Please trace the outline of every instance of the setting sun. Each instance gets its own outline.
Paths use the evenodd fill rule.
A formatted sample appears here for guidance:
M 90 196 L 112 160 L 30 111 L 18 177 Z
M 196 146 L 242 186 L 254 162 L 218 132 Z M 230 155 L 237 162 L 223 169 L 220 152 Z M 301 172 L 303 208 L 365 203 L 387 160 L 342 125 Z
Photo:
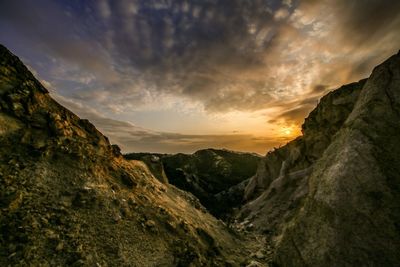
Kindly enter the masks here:
M 293 125 L 289 126 L 285 126 L 280 129 L 280 136 L 285 138 L 292 138 L 297 136 L 301 134 L 297 126 L 296 125 Z

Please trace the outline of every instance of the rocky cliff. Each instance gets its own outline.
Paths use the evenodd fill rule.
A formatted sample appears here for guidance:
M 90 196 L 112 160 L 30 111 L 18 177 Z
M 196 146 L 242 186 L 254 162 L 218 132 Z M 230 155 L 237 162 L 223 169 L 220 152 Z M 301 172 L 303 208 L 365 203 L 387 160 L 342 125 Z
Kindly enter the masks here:
M 315 164 L 332 141 L 335 135 L 351 112 L 364 85 L 366 80 L 344 86 L 328 94 L 322 98 L 317 106 L 306 119 L 302 127 L 303 135 L 283 146 L 270 152 L 260 161 L 257 172 L 250 180 L 244 191 L 244 201 L 248 203 L 241 208 L 239 219 L 250 222 L 264 232 L 277 232 L 278 228 L 291 219 L 295 209 L 300 207 L 302 201 L 308 192 L 307 179 Z
M 237 216 L 238 220 L 249 224 L 270 237 L 275 247 L 275 263 L 279 266 L 398 266 L 400 262 L 400 230 L 399 226 L 400 214 L 400 59 L 400 53 L 393 56 L 376 68 L 368 79 L 342 87 L 322 98 L 316 109 L 310 113 L 303 126 L 303 136 L 272 152 L 265 157 L 256 174 L 247 185 L 245 196 L 247 204 L 243 206 Z
M 13 55 L 4 47 L 0 46 L 0 253 L 0 266 L 222 266 L 226 265 L 237 266 L 245 261 L 248 253 L 241 248 L 241 240 L 230 232 L 222 222 L 215 219 L 202 207 L 196 198 L 171 186 L 160 183 L 141 162 L 124 160 L 117 147 L 112 145 L 91 123 L 78 117 L 54 101 L 46 90 L 33 76 L 17 57 Z

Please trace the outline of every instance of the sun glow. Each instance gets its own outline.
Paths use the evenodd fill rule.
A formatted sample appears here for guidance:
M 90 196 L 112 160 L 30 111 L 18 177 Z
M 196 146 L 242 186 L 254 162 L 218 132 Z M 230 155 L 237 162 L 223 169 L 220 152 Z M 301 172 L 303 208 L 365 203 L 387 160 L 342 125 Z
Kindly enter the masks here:
M 290 139 L 295 137 L 301 134 L 297 126 L 295 125 L 291 125 L 289 126 L 285 126 L 280 129 L 280 135 L 286 139 L 286 138 Z

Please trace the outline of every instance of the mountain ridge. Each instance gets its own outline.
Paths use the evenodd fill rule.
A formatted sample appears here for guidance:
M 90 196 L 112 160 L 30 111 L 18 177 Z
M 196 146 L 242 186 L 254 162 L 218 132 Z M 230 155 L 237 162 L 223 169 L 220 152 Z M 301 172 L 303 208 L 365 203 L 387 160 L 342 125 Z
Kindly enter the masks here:
M 164 183 L 170 183 L 183 190 L 190 192 L 195 195 L 206 208 L 215 216 L 219 218 L 228 216 L 233 208 L 235 208 L 241 204 L 241 196 L 244 190 L 244 186 L 233 191 L 230 188 L 244 182 L 245 185 L 250 178 L 256 171 L 257 165 L 261 156 L 251 153 L 239 152 L 223 149 L 214 149 L 210 148 L 199 150 L 192 154 L 186 154 L 180 153 L 171 155 L 150 153 L 131 153 L 123 155 L 127 159 L 131 159 L 144 161 L 157 178 Z

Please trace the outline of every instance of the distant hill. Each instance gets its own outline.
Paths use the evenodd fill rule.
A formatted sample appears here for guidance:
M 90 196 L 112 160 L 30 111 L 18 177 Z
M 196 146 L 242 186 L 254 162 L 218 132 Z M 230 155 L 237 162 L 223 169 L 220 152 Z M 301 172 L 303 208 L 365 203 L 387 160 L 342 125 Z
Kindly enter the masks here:
M 192 193 L 199 198 L 200 202 L 214 215 L 220 217 L 230 212 L 231 209 L 241 204 L 243 197 L 244 187 L 247 182 L 256 172 L 258 163 L 261 157 L 255 154 L 216 149 L 206 149 L 197 151 L 193 154 L 177 154 L 173 155 L 145 153 L 132 153 L 124 155 L 125 159 L 143 160 L 149 168 L 160 181 L 171 183 L 179 188 Z M 229 194 L 227 190 L 243 182 L 241 189 Z

